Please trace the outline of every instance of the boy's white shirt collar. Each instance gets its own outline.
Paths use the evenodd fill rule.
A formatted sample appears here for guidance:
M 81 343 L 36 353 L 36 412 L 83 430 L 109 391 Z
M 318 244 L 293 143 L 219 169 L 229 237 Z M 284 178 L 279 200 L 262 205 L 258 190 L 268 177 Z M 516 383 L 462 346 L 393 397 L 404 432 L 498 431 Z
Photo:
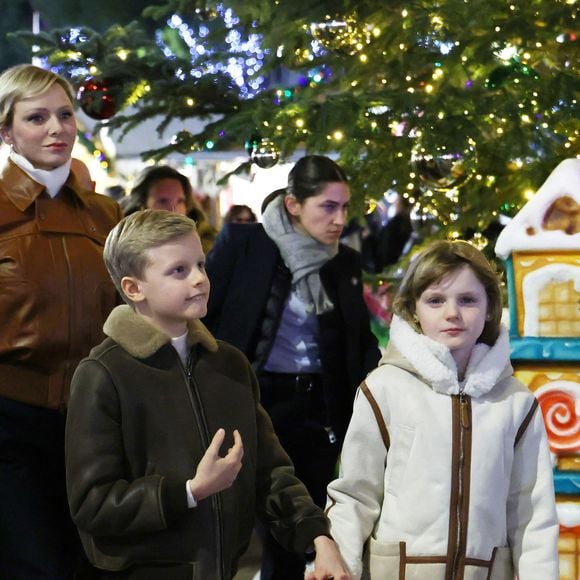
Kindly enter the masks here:
M 390 339 L 395 347 L 406 360 L 410 362 L 420 376 L 439 393 L 450 395 L 459 393 L 460 384 L 458 378 L 456 365 L 451 353 L 447 347 L 414 330 L 407 322 L 395 315 L 392 320 L 390 328 Z M 495 385 L 509 363 L 510 349 L 508 332 L 506 327 L 502 325 L 499 337 L 492 347 L 482 343 L 477 343 L 472 351 L 465 374 L 464 387 L 462 392 L 469 396 L 478 397 L 488 393 Z M 381 362 L 387 362 L 388 353 Z
M 183 364 L 186 365 L 188 356 L 189 349 L 187 344 L 188 330 L 180 336 L 171 338 L 171 342 L 173 346 L 177 352 Z
M 9 158 L 35 181 L 45 186 L 49 196 L 53 198 L 57 195 L 68 178 L 70 172 L 71 158 L 65 164 L 50 171 L 36 168 L 24 157 L 11 149 Z

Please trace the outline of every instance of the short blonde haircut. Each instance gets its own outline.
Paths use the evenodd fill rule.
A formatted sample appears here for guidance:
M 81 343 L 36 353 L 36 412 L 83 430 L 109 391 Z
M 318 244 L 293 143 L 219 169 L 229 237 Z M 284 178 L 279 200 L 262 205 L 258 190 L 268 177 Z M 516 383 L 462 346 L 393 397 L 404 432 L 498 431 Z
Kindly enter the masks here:
M 42 94 L 56 84 L 63 88 L 73 107 L 75 103 L 74 90 L 68 81 L 51 71 L 29 64 L 24 64 L 12 67 L 4 71 L 0 77 L 0 129 L 10 128 L 12 126 L 14 109 L 15 104 L 23 99 L 36 97 Z
M 466 265 L 470 267 L 473 272 L 484 287 L 488 299 L 487 312 L 487 319 L 478 341 L 492 346 L 499 335 L 502 311 L 502 299 L 500 278 L 493 264 L 489 262 L 483 253 L 470 244 L 464 241 L 436 241 L 418 255 L 411 263 L 402 281 L 393 303 L 393 311 L 410 324 L 416 331 L 421 332 L 420 326 L 416 319 L 416 302 L 425 290 L 434 283 L 438 283 L 442 278 Z
M 149 263 L 148 250 L 165 244 L 179 238 L 197 231 L 195 222 L 186 216 L 164 210 L 156 210 L 148 209 L 136 212 L 126 217 L 117 224 L 109 234 L 106 240 L 103 255 L 107 269 L 119 293 L 127 303 L 132 304 L 126 297 L 121 287 L 121 280 L 127 276 L 143 279 L 145 270 Z

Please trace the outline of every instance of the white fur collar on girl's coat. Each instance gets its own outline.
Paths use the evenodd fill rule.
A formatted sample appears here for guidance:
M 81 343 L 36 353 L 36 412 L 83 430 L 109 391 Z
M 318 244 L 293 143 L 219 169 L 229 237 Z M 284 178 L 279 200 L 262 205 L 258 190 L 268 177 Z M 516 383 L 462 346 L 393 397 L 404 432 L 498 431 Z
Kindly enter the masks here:
M 451 395 L 459 393 L 459 383 L 455 361 L 447 347 L 414 330 L 407 322 L 395 315 L 392 320 L 390 328 L 390 342 L 434 390 L 443 394 Z M 502 325 L 499 337 L 492 347 L 478 342 L 474 347 L 466 371 L 463 392 L 468 396 L 478 397 L 488 393 L 498 381 L 503 374 L 513 374 L 509 360 L 510 352 L 508 329 Z M 381 361 L 381 365 L 390 362 L 388 351 Z

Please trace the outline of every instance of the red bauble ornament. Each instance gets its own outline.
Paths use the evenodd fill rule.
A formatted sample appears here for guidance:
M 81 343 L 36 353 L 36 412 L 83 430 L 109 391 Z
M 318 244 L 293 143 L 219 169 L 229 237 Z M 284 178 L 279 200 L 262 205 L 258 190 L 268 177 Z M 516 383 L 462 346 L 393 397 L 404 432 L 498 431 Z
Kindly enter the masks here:
M 102 120 L 108 119 L 114 116 L 118 111 L 118 102 L 117 89 L 112 81 L 105 79 L 101 79 L 89 78 L 80 84 L 77 93 L 77 98 L 84 113 L 93 119 Z

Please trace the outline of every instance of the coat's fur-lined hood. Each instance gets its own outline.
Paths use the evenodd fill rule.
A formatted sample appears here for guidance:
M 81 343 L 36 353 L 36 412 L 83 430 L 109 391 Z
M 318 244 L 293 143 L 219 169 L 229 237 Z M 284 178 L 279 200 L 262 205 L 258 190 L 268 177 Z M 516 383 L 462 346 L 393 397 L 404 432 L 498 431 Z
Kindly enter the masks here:
M 395 315 L 390 326 L 390 343 L 379 364 L 392 364 L 418 374 L 436 391 L 446 395 L 458 394 L 460 388 L 455 361 L 447 347 L 414 330 L 407 322 Z M 465 375 L 463 393 L 475 397 L 483 396 L 490 391 L 499 380 L 512 375 L 513 371 L 510 362 L 510 348 L 507 328 L 503 324 L 499 336 L 493 347 L 479 342 L 474 346 Z
M 130 354 L 136 358 L 143 359 L 152 355 L 166 344 L 171 342 L 171 338 L 138 314 L 129 305 L 120 305 L 113 309 L 103 327 L 104 333 L 111 338 Z M 193 320 L 188 323 L 188 346 L 200 344 L 211 352 L 215 352 L 219 349 L 217 342 L 206 327 L 198 320 Z

